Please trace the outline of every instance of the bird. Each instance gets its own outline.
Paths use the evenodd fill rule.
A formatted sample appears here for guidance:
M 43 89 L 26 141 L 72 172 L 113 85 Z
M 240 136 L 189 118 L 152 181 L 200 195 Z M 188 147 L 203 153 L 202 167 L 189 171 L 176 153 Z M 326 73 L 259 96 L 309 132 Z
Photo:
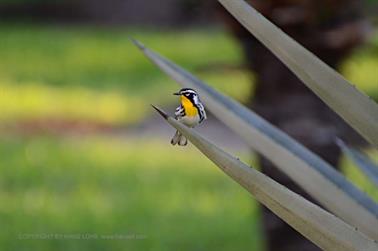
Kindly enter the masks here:
M 200 100 L 198 93 L 194 90 L 190 88 L 184 88 L 177 92 L 172 94 L 175 95 L 180 96 L 180 105 L 176 108 L 175 113 L 175 119 L 189 127 L 193 128 L 203 122 L 207 118 L 205 110 L 203 105 Z M 187 146 L 187 138 L 178 131 L 176 132 L 171 140 L 171 145 Z

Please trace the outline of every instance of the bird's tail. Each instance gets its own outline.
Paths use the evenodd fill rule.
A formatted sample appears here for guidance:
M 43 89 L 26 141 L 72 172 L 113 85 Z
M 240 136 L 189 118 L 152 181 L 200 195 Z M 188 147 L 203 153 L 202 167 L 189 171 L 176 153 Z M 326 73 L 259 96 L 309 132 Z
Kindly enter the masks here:
M 171 138 L 171 143 L 172 145 L 176 145 L 177 144 L 181 146 L 185 146 L 187 145 L 187 141 L 186 137 L 182 135 L 179 131 L 176 131 L 176 132 L 172 139 Z

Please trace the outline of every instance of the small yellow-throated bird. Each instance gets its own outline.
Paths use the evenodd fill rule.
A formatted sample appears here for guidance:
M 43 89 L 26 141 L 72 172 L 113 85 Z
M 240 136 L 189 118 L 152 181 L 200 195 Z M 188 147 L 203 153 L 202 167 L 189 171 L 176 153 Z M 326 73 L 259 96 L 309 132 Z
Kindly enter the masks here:
M 178 92 L 173 94 L 180 96 L 180 106 L 176 108 L 175 114 L 175 118 L 187 126 L 192 128 L 203 122 L 206 118 L 206 113 L 204 107 L 201 102 L 198 94 L 195 90 L 188 88 L 183 88 Z M 183 146 L 187 145 L 187 139 L 177 130 L 170 143 L 173 145 L 179 144 L 177 145 Z

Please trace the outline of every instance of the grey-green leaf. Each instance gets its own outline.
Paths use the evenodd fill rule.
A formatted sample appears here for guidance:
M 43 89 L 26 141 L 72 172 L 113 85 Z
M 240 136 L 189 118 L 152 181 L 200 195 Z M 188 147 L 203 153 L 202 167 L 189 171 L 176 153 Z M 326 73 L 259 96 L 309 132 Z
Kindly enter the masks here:
M 281 171 L 285 173 L 295 182 L 332 212 L 350 224 L 357 227 L 364 233 L 374 239 L 378 239 L 378 206 L 367 196 L 350 183 L 339 173 L 327 163 L 281 131 L 239 103 L 221 94 L 205 84 L 183 69 L 148 49 L 135 40 L 134 42 L 154 64 L 183 86 L 192 88 L 198 91 L 205 105 L 215 116 L 243 138 L 252 148 L 273 162 Z
M 361 93 L 338 73 L 290 37 L 283 32 L 249 5 L 243 0 L 218 0 L 230 13 L 258 39 L 280 59 L 305 84 L 367 140 L 378 148 L 378 105 L 371 99 L 367 96 Z
M 361 152 L 352 148 L 348 147 L 342 140 L 338 139 L 337 143 L 342 150 L 345 155 L 355 162 L 355 163 L 362 171 L 374 184 L 378 186 L 378 166 L 367 156 Z
M 260 202 L 302 234 L 318 246 L 324 250 L 340 251 L 355 250 L 374 251 L 378 250 L 378 244 L 367 237 L 356 229 L 352 227 L 333 215 L 329 213 L 278 183 L 255 169 L 251 168 L 205 139 L 192 129 L 185 126 L 155 107 L 154 107 L 171 125 L 182 133 L 186 137 L 205 155 L 213 162 L 224 172 L 248 191 Z

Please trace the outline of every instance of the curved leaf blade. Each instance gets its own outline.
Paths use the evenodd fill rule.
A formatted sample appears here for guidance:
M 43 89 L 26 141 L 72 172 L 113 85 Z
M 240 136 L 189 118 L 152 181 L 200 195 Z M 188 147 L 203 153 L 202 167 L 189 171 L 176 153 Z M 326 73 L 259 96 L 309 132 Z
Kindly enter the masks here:
M 377 250 L 378 246 L 374 241 L 370 239 L 335 216 L 329 213 L 295 193 L 286 188 L 267 176 L 241 162 L 236 158 L 225 152 L 199 135 L 198 133 L 182 124 L 166 114 L 158 108 L 153 106 L 166 120 L 168 123 L 178 130 L 186 137 L 205 155 L 230 177 L 242 186 L 248 191 L 260 202 L 266 206 L 282 219 L 322 249 L 335 251 L 336 250 L 361 250 L 370 251 Z
M 239 103 L 221 94 L 205 84 L 183 69 L 150 50 L 140 43 L 134 40 L 133 42 L 141 49 L 146 56 L 164 72 L 184 87 L 190 87 L 198 91 L 207 108 L 221 121 L 246 141 L 248 145 L 261 154 L 272 161 L 277 167 L 299 185 L 308 193 L 319 201 L 325 207 L 348 223 L 359 228 L 364 233 L 373 239 L 378 239 L 378 205 L 367 196 L 359 190 L 326 162 L 314 154 L 290 137 Z
M 338 73 L 282 31 L 243 0 L 218 0 L 235 18 L 269 49 L 308 87 L 367 140 L 378 148 L 378 106 L 374 101 L 364 94 L 360 92 Z

